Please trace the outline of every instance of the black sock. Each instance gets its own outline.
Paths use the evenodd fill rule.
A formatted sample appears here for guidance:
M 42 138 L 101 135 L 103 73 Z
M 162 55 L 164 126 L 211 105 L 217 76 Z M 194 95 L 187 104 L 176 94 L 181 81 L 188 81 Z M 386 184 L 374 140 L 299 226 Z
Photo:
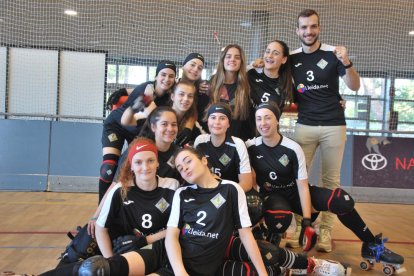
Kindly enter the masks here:
M 362 219 L 358 213 L 354 208 L 351 212 L 344 214 L 342 214 L 338 215 L 338 218 L 342 223 L 344 225 L 348 228 L 355 233 L 355 234 L 361 241 L 366 242 L 371 242 L 375 240 L 375 237 Z

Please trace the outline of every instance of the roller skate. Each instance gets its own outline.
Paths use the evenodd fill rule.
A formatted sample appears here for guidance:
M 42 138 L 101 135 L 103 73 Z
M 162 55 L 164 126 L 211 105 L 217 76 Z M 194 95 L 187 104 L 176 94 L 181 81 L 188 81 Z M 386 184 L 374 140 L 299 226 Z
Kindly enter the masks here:
M 291 276 L 307 275 L 322 276 L 350 276 L 352 272 L 352 268 L 348 264 L 344 264 L 336 261 L 331 260 L 319 259 L 313 257 L 308 259 L 308 265 L 307 269 L 290 269 L 286 275 Z
M 364 260 L 360 262 L 360 268 L 364 270 L 369 270 L 373 268 L 375 263 L 380 263 L 383 265 L 382 272 L 386 275 L 391 275 L 400 273 L 406 270 L 401 266 L 404 262 L 404 258 L 388 249 L 383 245 L 388 239 L 386 238 L 382 239 L 382 232 L 375 237 L 375 241 L 370 243 L 364 242 L 362 246 L 361 253 L 362 257 Z

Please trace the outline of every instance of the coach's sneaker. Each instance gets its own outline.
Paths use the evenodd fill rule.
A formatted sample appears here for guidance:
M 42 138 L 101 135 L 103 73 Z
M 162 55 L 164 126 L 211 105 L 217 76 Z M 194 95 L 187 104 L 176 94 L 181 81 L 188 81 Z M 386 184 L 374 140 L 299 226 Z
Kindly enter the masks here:
M 375 236 L 375 240 L 372 242 L 363 242 L 361 252 L 362 257 L 366 259 L 375 260 L 375 262 L 383 262 L 389 264 L 399 265 L 404 263 L 404 259 L 402 256 L 395 253 L 385 247 L 384 244 L 388 239 L 386 238 L 382 239 L 382 233 Z
M 315 249 L 320 252 L 331 252 L 332 250 L 332 249 L 331 230 L 329 229 L 321 228 L 320 231 L 317 241 L 316 246 L 315 244 Z

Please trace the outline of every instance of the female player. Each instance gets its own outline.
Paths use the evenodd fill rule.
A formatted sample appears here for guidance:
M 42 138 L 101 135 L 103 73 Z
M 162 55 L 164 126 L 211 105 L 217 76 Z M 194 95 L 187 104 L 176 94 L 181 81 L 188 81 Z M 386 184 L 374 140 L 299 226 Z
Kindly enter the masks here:
M 156 173 L 158 165 L 158 151 L 151 139 L 139 137 L 131 142 L 128 152 L 128 158 L 121 168 L 120 181 L 115 187 L 110 190 L 106 196 L 103 207 L 97 221 L 96 234 L 98 244 L 103 256 L 109 258 L 119 269 L 111 275 L 128 275 L 128 272 L 123 274 L 124 269 L 128 269 L 128 262 L 135 262 L 138 255 L 138 262 L 143 259 L 137 254 L 132 253 L 124 257 L 119 254 L 135 250 L 152 243 L 154 247 L 163 251 L 163 242 L 161 242 L 165 236 L 165 227 L 170 214 L 173 195 L 179 184 L 175 179 L 158 177 Z M 71 275 L 78 270 L 82 263 L 74 263 L 64 265 L 41 275 Z M 92 258 L 92 263 L 86 263 L 83 267 L 83 273 L 97 266 Z M 134 275 L 134 265 L 128 271 Z
M 178 121 L 178 133 L 179 133 L 186 129 L 189 125 L 193 125 L 197 118 L 196 101 L 195 102 L 196 92 L 196 88 L 193 83 L 181 80 L 175 86 L 173 91 L 170 96 L 170 104 L 172 108 L 176 113 Z M 133 112 L 131 107 L 129 107 L 122 116 L 121 123 L 126 126 L 136 126 L 139 124 L 139 120 L 137 120 L 136 113 Z M 179 146 L 183 145 L 183 140 L 182 139 L 175 142 Z M 188 140 L 184 139 L 186 141 Z
M 190 183 L 195 184 L 178 189 L 174 197 L 171 216 L 169 218 L 165 244 L 169 259 L 173 272 L 169 275 L 214 275 L 223 263 L 227 247 L 230 243 L 233 231 L 237 230 L 253 264 L 260 275 L 268 275 L 266 270 L 257 245 L 250 229 L 251 224 L 247 211 L 247 206 L 244 193 L 240 186 L 231 181 L 219 180 L 212 174 L 207 166 L 207 159 L 192 149 L 187 148 L 179 151 L 175 159 L 175 164 L 183 179 Z
M 260 104 L 256 108 L 255 118 L 257 129 L 261 136 L 252 139 L 246 142 L 252 166 L 256 175 L 256 181 L 260 189 L 260 193 L 265 196 L 264 204 L 267 208 L 264 213 L 272 213 L 292 211 L 303 216 L 299 241 L 306 251 L 311 249 L 316 241 L 316 235 L 311 225 L 312 221 L 317 217 L 319 211 L 329 211 L 337 215 L 338 219 L 348 228 L 356 234 L 359 239 L 363 241 L 362 250 L 362 256 L 374 258 L 377 250 L 382 261 L 395 264 L 402 264 L 404 260 L 402 256 L 392 252 L 384 247 L 380 235 L 374 236 L 354 208 L 354 202 L 351 196 L 340 188 L 334 190 L 308 185 L 306 163 L 303 151 L 297 143 L 290 139 L 281 135 L 278 131 L 278 121 L 280 117 L 280 111 L 274 102 Z M 272 221 L 280 227 L 274 227 L 271 231 L 285 232 L 291 221 L 281 219 L 280 223 Z M 280 202 L 284 202 L 284 206 L 280 206 Z
M 180 180 L 180 174 L 176 171 L 173 160 L 173 155 L 179 147 L 173 143 L 176 137 L 178 130 L 176 113 L 170 106 L 159 106 L 152 111 L 144 124 L 140 133 L 140 136 L 149 138 L 154 141 L 157 148 L 159 165 L 157 169 L 157 175 L 161 177 L 168 177 Z M 88 223 L 88 234 L 95 238 L 95 222 L 99 215 L 104 201 L 107 195 L 104 195 L 103 199 L 92 217 Z M 122 165 L 125 161 L 127 159 L 128 151 L 125 151 L 122 155 L 119 162 Z M 118 170 L 114 178 L 117 182 L 119 170 Z M 115 181 L 111 186 L 109 190 L 117 183 Z
M 111 184 L 115 173 L 116 172 L 121 151 L 125 141 L 129 143 L 136 137 L 140 130 L 141 125 L 139 126 L 130 127 L 121 125 L 121 117 L 124 111 L 130 106 L 132 106 L 138 97 L 151 93 L 151 98 L 155 98 L 155 100 L 159 105 L 168 100 L 168 93 L 175 83 L 176 71 L 176 67 L 174 63 L 170 61 L 161 61 L 158 65 L 156 71 L 156 77 L 154 82 L 149 81 L 138 85 L 129 96 L 125 104 L 110 113 L 104 122 L 102 137 L 102 143 L 103 161 L 100 169 L 99 190 L 99 202 Z
M 194 147 L 202 153 L 207 158 L 211 171 L 219 177 L 223 179 L 231 180 L 239 184 L 246 193 L 252 189 L 252 177 L 249 158 L 245 144 L 240 138 L 232 136 L 226 132 L 230 128 L 231 117 L 231 111 L 228 105 L 223 103 L 217 103 L 209 107 L 207 114 L 207 123 L 210 134 L 202 134 L 197 137 L 194 143 Z
M 252 109 L 249 84 L 246 71 L 246 60 L 244 52 L 240 46 L 235 44 L 230 44 L 225 47 L 221 54 L 216 73 L 211 80 L 210 98 L 212 104 L 223 102 L 230 105 L 232 112 L 232 119 L 231 126 L 228 133 L 233 136 L 238 137 L 244 140 L 255 136 L 254 126 L 249 118 L 252 113 Z
M 251 97 L 255 105 L 259 105 L 260 103 L 272 101 L 276 102 L 282 111 L 284 106 L 287 102 L 293 103 L 293 86 L 289 53 L 289 49 L 285 42 L 278 40 L 272 40 L 267 46 L 262 58 L 257 61 L 261 63 L 260 68 L 248 70 L 247 74 L 250 86 Z

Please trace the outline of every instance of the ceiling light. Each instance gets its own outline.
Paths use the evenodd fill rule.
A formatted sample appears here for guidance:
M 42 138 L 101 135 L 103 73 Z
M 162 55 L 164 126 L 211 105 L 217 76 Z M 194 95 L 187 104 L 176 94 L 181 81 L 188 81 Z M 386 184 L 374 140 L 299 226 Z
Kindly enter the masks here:
M 414 35 L 414 30 L 412 31 L 411 32 L 410 30 L 409 35 Z
M 67 15 L 72 16 L 76 16 L 78 14 L 75 10 L 67 9 L 63 12 Z

